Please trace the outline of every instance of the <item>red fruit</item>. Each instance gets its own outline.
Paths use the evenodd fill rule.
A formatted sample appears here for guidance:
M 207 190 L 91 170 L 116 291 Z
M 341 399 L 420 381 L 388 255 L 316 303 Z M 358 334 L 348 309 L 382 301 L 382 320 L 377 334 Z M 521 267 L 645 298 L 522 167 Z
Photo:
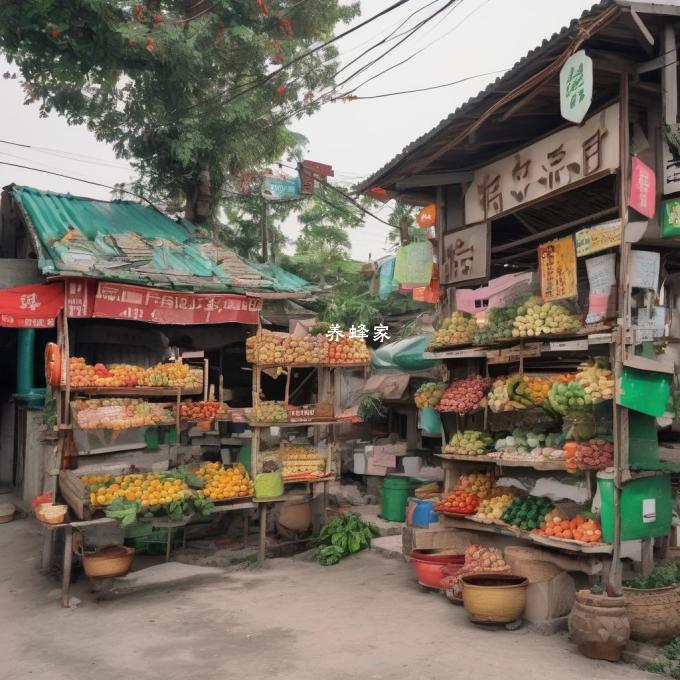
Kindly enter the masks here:
M 51 29 L 49 33 L 50 37 L 55 38 L 53 39 L 59 38 L 61 34 L 60 33 L 57 29 L 53 28 L 54 29 Z
M 152 52 L 154 48 L 154 44 L 152 39 L 151 38 L 147 38 L 145 49 L 150 52 Z
M 159 24 L 163 22 L 163 18 L 162 15 L 158 14 L 155 14 L 153 18 L 153 20 L 155 24 Z
M 276 93 L 279 95 L 284 95 L 286 90 L 285 86 L 278 86 L 276 89 Z

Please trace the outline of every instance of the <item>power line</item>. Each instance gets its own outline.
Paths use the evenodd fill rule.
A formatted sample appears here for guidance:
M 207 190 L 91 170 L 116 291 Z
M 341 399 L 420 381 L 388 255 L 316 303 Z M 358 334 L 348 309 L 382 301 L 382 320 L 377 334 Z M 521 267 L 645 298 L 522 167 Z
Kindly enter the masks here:
M 371 95 L 340 95 L 332 99 L 332 101 L 338 101 L 346 98 L 349 100 L 368 100 L 422 92 L 434 90 L 448 87 L 482 77 L 505 73 L 510 69 L 502 69 L 495 71 L 482 73 L 469 76 L 453 81 L 437 85 L 407 90 Z
M 327 40 L 297 56 L 285 63 L 263 78 L 256 81 L 239 92 L 233 95 L 221 103 L 226 105 L 272 80 L 283 71 L 302 60 L 312 55 L 339 40 L 393 11 L 399 7 L 411 1 L 412 0 L 398 0 L 396 2 L 375 15 L 337 35 Z M 184 113 L 195 108 L 199 105 L 199 101 L 183 110 L 176 110 L 175 113 L 180 111 Z
M 8 140 L 0 139 L 0 144 L 2 144 L 29 149 L 56 156 L 63 159 L 89 163 L 108 167 L 132 170 L 131 166 L 125 166 L 87 155 L 70 152 L 63 150 L 53 149 L 46 147 L 40 147 Z
M 69 175 L 62 173 L 14 163 L 4 161 L 0 161 L 0 165 L 2 165 L 39 172 L 64 178 L 115 191 L 119 191 L 136 197 L 146 202 L 156 211 L 164 214 L 161 210 L 154 205 L 150 200 L 143 196 L 130 191 L 118 186 L 112 186 L 97 182 Z

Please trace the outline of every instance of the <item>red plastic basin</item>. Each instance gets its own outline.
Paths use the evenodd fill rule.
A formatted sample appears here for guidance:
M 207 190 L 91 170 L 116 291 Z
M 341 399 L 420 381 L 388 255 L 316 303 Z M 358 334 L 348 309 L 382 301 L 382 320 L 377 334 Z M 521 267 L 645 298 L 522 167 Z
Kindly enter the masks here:
M 464 555 L 444 555 L 427 551 L 416 550 L 412 552 L 410 556 L 415 572 L 416 577 L 421 586 L 439 589 L 441 586 L 441 580 L 445 576 L 444 569 L 447 565 L 464 564 Z

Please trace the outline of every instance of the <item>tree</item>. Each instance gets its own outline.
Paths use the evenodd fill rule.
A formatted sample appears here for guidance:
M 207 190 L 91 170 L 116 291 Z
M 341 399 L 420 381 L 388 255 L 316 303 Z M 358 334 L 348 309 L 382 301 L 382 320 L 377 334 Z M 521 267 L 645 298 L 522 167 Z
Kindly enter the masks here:
M 268 238 L 270 259 L 275 262 L 279 260 L 287 241 L 281 229 L 280 225 L 288 216 L 295 207 L 295 202 L 287 201 L 271 201 L 265 202 L 261 196 L 235 196 L 223 201 L 221 208 L 225 223 L 220 225 L 216 232 L 217 239 L 234 250 L 243 257 L 250 260 L 257 260 L 261 257 L 262 249 L 261 212 L 263 208 L 267 210 Z
M 415 215 L 418 210 L 416 206 L 411 205 L 401 202 L 397 202 L 387 220 L 396 229 L 391 230 L 388 235 L 388 240 L 392 243 L 397 244 L 401 244 L 401 230 L 405 227 L 409 238 L 409 242 L 425 240 L 426 236 L 423 230 L 418 227 L 415 221 Z
M 265 82 L 275 67 L 305 52 L 315 42 L 329 38 L 338 22 L 347 22 L 358 13 L 358 3 L 344 4 L 339 0 L 138 0 L 137 4 L 128 0 L 5 0 L 0 25 L 0 49 L 22 74 L 27 102 L 40 102 L 41 116 L 55 111 L 73 124 L 86 124 L 100 140 L 111 142 L 118 156 L 129 159 L 140 175 L 140 188 L 150 196 L 183 203 L 187 219 L 203 223 L 213 218 L 228 177 L 279 159 L 297 144 L 284 122 L 289 113 L 301 117 L 319 107 L 316 95 L 334 82 L 336 50 L 332 45 L 300 61 Z
M 302 227 L 296 243 L 295 256 L 287 260 L 287 264 L 291 269 L 298 270 L 300 275 L 323 286 L 346 275 L 351 267 L 347 265 L 351 260 L 351 243 L 348 231 L 363 224 L 363 213 L 338 191 L 323 183 L 317 183 L 314 194 L 307 200 L 297 218 Z

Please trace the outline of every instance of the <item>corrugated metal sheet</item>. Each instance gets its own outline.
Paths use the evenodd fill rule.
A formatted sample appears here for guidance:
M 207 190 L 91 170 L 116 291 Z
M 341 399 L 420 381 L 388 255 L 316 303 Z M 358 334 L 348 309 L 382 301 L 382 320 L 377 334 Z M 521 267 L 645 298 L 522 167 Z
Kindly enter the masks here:
M 160 287 L 207 291 L 268 291 L 298 293 L 309 290 L 307 282 L 283 271 L 273 272 L 266 268 L 253 266 L 231 251 L 198 234 L 192 224 L 184 220 L 174 220 L 150 207 L 128 201 L 103 201 L 44 191 L 16 185 L 8 189 L 23 211 L 27 227 L 33 232 L 40 247 L 39 262 L 42 273 L 46 275 L 77 275 Z

